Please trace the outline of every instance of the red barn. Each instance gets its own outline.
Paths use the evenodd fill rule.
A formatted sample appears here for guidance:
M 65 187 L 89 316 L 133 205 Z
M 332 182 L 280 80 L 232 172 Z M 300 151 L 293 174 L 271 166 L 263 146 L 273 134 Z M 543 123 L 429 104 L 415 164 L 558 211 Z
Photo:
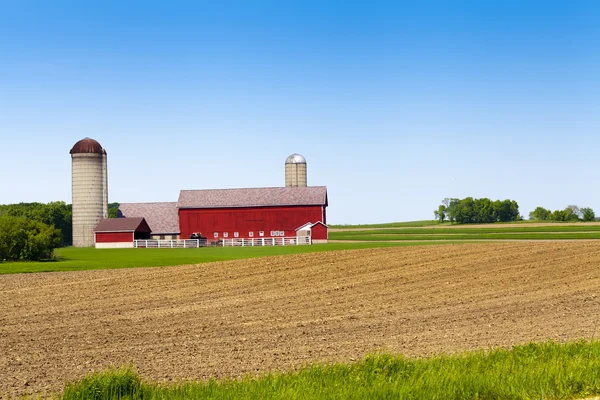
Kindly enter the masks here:
M 189 238 L 192 233 L 200 233 L 207 238 L 226 238 L 295 237 L 299 228 L 307 224 L 314 225 L 311 221 L 318 221 L 319 225 L 315 230 L 320 239 L 327 240 L 326 208 L 328 204 L 326 186 L 314 187 L 286 187 L 264 188 L 196 190 L 184 190 L 180 192 L 178 204 L 179 214 L 179 223 L 181 238 Z
M 104 219 L 94 228 L 95 248 L 108 248 L 133 247 L 134 240 L 139 239 L 149 239 L 151 230 L 143 217 L 136 218 L 116 218 Z

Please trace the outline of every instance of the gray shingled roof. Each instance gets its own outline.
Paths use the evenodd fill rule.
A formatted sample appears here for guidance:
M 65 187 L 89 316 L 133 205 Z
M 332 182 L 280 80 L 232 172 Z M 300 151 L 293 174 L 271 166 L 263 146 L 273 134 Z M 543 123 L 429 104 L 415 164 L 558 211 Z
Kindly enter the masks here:
M 121 203 L 119 206 L 120 215 L 124 217 L 141 217 L 145 218 L 152 231 L 153 234 L 175 234 L 180 233 L 177 202 L 157 202 L 155 203 Z
M 271 206 L 315 205 L 323 205 L 327 206 L 327 189 L 323 186 L 315 186 L 313 187 L 286 187 L 264 188 L 222 189 L 198 190 L 182 190 L 179 197 L 178 208 L 222 208 L 245 207 Z
M 105 219 L 101 220 L 95 228 L 93 232 L 133 232 L 139 229 L 143 231 L 147 231 L 147 224 L 143 217 L 137 218 L 113 218 Z

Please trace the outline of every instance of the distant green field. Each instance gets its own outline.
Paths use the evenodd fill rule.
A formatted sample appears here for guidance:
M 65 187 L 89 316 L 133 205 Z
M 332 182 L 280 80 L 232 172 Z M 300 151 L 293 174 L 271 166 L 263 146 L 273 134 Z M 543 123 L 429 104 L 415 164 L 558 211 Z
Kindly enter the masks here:
M 373 224 L 347 225 L 329 225 L 328 224 L 329 228 L 338 229 L 351 229 L 374 228 L 384 228 L 407 227 L 417 227 L 439 225 L 441 226 L 446 225 L 450 225 L 449 223 L 445 223 L 441 224 L 437 221 L 433 220 L 422 220 L 420 221 L 398 222 L 389 223 Z
M 374 224 L 363 224 L 353 225 L 347 224 L 327 225 L 333 229 L 354 229 L 377 228 L 400 228 L 419 227 L 442 226 L 460 226 L 458 225 L 453 225 L 446 221 L 442 223 L 436 220 L 420 220 L 418 221 L 397 222 Z M 516 225 L 534 223 L 554 223 L 560 226 L 561 222 L 549 221 L 525 220 L 520 220 L 522 221 L 500 222 L 494 223 L 494 225 L 504 226 L 509 225 Z M 473 226 L 472 224 L 467 226 Z
M 0 263 L 0 274 L 85 270 L 168 266 L 205 263 L 209 262 L 291 254 L 380 247 L 406 245 L 406 243 L 376 243 L 336 243 L 305 246 L 247 247 L 219 247 L 188 249 L 104 249 L 67 247 L 56 250 L 58 261 L 40 262 L 8 262 Z M 420 243 L 408 243 L 411 245 Z
M 582 399 L 600 394 L 600 344 L 596 342 L 580 342 L 563 344 L 551 343 L 517 346 L 510 350 L 502 349 L 420 359 L 407 359 L 400 356 L 382 355 L 371 356 L 354 364 L 317 365 L 295 372 L 270 374 L 256 378 L 248 377 L 244 379 L 186 383 L 169 386 L 143 381 L 132 369 L 114 370 L 89 376 L 79 381 L 67 384 L 62 400 L 79 399 L 204 399 L 443 399 L 448 400 L 483 399 Z
M 400 240 L 422 241 L 441 240 L 461 241 L 466 240 L 472 241 L 481 240 L 554 240 L 577 239 L 600 239 L 600 226 L 587 224 L 542 226 L 528 227 L 515 224 L 514 226 L 497 228 L 476 228 L 468 226 L 449 228 L 401 228 L 379 229 L 362 229 L 334 232 L 330 232 L 328 237 L 332 240 L 350 240 L 377 241 Z

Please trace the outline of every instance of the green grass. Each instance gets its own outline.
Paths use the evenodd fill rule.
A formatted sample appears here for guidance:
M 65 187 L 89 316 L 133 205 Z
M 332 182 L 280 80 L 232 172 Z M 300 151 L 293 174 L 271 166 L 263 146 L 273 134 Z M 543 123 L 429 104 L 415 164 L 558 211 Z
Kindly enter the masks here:
M 510 350 L 481 351 L 467 354 L 418 359 L 408 359 L 397 356 L 381 355 L 369 356 L 361 362 L 353 364 L 317 365 L 295 372 L 271 374 L 256 378 L 249 377 L 234 381 L 193 382 L 166 386 L 145 382 L 130 368 L 106 371 L 67 385 L 62 398 L 66 400 L 77 399 L 265 399 L 459 399 L 565 399 L 582 398 L 600 394 L 600 342 L 581 342 L 560 345 L 554 342 L 518 346 Z
M 218 247 L 187 249 L 104 249 L 67 247 L 56 250 L 58 261 L 36 262 L 0 262 L 0 274 L 88 270 L 164 266 L 171 266 L 189 264 L 196 264 L 209 262 L 303 253 L 367 248 L 396 246 L 400 244 L 388 243 L 335 243 L 306 246 L 224 247 Z

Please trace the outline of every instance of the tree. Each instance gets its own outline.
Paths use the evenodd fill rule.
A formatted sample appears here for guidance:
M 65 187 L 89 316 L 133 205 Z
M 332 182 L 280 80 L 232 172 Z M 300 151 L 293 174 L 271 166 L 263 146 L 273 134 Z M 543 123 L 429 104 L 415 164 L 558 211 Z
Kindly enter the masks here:
M 551 216 L 552 212 L 549 210 L 539 206 L 533 211 L 529 213 L 529 219 L 534 220 L 549 220 Z
M 61 231 L 62 235 L 62 246 L 70 245 L 72 240 L 72 206 L 60 201 L 46 204 L 40 203 L 24 203 L 5 205 L 0 205 L 0 216 L 5 215 L 17 217 L 23 217 L 49 225 L 53 226 Z
M 451 223 L 455 222 L 463 224 L 466 223 L 486 223 L 516 221 L 521 219 L 516 201 L 507 199 L 503 201 L 497 200 L 492 202 L 489 198 L 483 198 L 475 199 L 471 197 L 467 197 L 463 199 L 451 199 L 447 198 L 442 201 L 443 204 L 434 212 L 436 219 L 440 219 L 443 210 L 445 212 L 445 216 L 449 219 Z
M 46 224 L 23 217 L 17 217 L 5 215 L 0 216 L 0 261 L 6 260 L 13 261 L 36 261 L 50 259 L 53 257 L 53 250 L 61 244 L 62 239 L 60 230 Z
M 117 215 L 119 207 L 120 204 L 115 202 L 113 203 L 109 203 L 108 206 L 108 218 L 117 218 Z
M 454 223 L 456 220 L 456 214 L 459 201 L 459 199 L 453 198 L 445 198 L 442 202 L 443 204 L 446 208 L 446 215 L 450 223 Z
M 437 220 L 441 223 L 443 223 L 445 219 L 446 215 L 446 208 L 443 204 L 438 207 L 438 210 L 435 210 L 434 213 L 436 220 Z
M 576 217 L 571 217 L 572 220 L 577 220 L 582 219 L 583 215 L 583 213 L 581 209 L 576 205 L 568 205 L 566 209 L 564 210 L 570 210 L 569 214 L 570 214 Z
M 587 222 L 594 221 L 595 219 L 595 215 L 594 210 L 588 207 L 583 207 L 585 208 L 581 208 L 582 217 L 583 221 Z

